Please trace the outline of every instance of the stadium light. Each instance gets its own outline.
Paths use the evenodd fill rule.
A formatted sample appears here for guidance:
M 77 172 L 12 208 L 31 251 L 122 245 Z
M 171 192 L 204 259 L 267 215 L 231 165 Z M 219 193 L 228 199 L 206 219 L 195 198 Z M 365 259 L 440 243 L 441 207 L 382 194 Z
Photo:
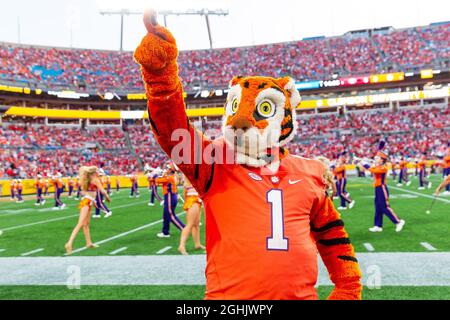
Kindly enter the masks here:
M 119 15 L 121 20 L 120 43 L 120 51 L 123 52 L 123 42 L 124 16 L 131 15 L 142 15 L 145 8 L 151 7 L 158 11 L 158 15 L 163 17 L 164 24 L 167 28 L 167 17 L 172 16 L 189 15 L 204 16 L 206 24 L 210 46 L 211 50 L 213 48 L 213 44 L 209 17 L 213 15 L 220 16 L 227 16 L 229 13 L 228 9 L 222 9 L 225 7 L 224 2 L 218 1 L 210 2 L 195 0 L 197 1 L 185 1 L 175 0 L 162 2 L 158 1 L 127 0 L 127 8 L 123 8 L 123 1 L 118 0 L 98 1 L 98 6 L 109 9 L 100 10 L 100 15 Z

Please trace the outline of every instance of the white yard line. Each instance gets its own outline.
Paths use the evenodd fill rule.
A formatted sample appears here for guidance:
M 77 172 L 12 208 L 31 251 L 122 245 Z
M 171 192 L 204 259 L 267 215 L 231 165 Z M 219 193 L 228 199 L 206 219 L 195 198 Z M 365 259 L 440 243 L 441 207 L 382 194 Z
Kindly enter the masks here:
M 40 208 L 39 206 L 35 206 L 35 208 L 16 209 L 12 207 L 11 208 L 3 209 L 0 210 L 0 218 L 2 217 L 15 215 L 31 213 L 42 212 L 49 212 L 53 211 L 53 207 Z M 128 198 L 128 196 L 124 195 L 123 196 L 113 197 L 112 198 L 113 202 L 115 200 Z M 79 200 L 71 199 L 70 198 L 67 200 L 72 201 L 68 204 L 70 205 L 75 204 L 80 201 Z M 134 204 L 143 203 L 145 202 L 138 202 Z M 117 207 L 115 208 L 119 208 L 121 207 Z
M 7 231 L 14 230 L 27 227 L 43 224 L 51 222 L 64 220 L 79 216 L 76 213 L 75 215 L 67 216 L 56 218 L 45 220 L 27 224 L 15 226 L 3 229 L 1 230 L 3 231 Z
M 46 223 L 68 219 L 75 217 L 76 217 L 80 214 L 76 214 L 74 215 L 66 216 L 62 217 L 45 220 L 27 224 L 10 227 L 1 230 L 3 231 L 7 231 L 14 230 L 18 229 Z M 126 207 L 130 207 L 135 205 L 137 204 L 141 204 L 146 202 L 148 201 L 140 201 L 140 202 L 113 207 L 111 207 L 112 210 Z M 59 211 L 54 211 L 57 212 Z
M 142 226 L 136 228 L 116 235 L 106 239 L 96 242 L 95 243 L 96 245 L 100 245 L 117 239 L 142 230 L 158 224 L 164 221 L 161 219 Z M 86 247 L 83 247 L 72 251 L 74 252 L 72 253 L 77 253 L 83 251 L 87 249 Z M 179 216 L 185 214 L 185 212 L 184 211 L 176 215 Z
M 364 243 L 364 246 L 367 250 L 368 251 L 372 252 L 375 251 L 374 247 L 369 243 Z
M 392 186 L 388 186 L 388 188 L 390 188 L 401 191 L 419 196 L 426 197 L 424 198 L 434 199 L 435 197 L 431 195 L 425 194 L 420 193 L 412 191 L 397 187 Z M 442 197 L 436 197 L 436 200 L 441 201 L 446 203 L 450 203 L 450 200 L 441 198 Z
M 172 248 L 171 246 L 166 246 L 168 247 L 165 247 L 157 252 L 156 254 L 162 254 L 166 252 Z
M 39 252 L 44 251 L 44 248 L 40 248 L 38 249 L 24 253 L 21 254 L 21 256 L 28 256 Z
M 126 250 L 127 248 L 128 247 L 124 247 L 120 248 L 109 253 L 111 255 L 115 255 Z
M 430 244 L 426 242 L 421 242 L 420 244 L 429 251 L 436 251 L 437 249 Z
M 5 251 L 7 249 L 0 249 L 0 253 Z

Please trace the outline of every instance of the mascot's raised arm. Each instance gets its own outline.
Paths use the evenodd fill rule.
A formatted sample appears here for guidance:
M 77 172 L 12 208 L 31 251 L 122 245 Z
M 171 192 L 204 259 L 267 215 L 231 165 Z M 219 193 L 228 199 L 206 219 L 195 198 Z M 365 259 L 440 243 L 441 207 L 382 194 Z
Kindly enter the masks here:
M 148 32 L 135 52 L 135 59 L 141 65 L 148 101 L 148 111 L 151 127 L 161 147 L 188 178 L 199 193 L 205 205 L 207 262 L 206 271 L 206 299 L 318 299 L 315 287 L 317 279 L 317 250 L 324 262 L 335 286 L 329 299 L 360 299 L 362 287 L 360 283 L 361 274 L 354 251 L 339 215 L 326 193 L 325 168 L 319 161 L 291 155 L 284 146 L 295 134 L 296 127 L 295 110 L 300 102 L 300 96 L 291 78 L 249 77 L 236 77 L 232 79 L 225 107 L 223 138 L 211 141 L 191 125 L 186 113 L 181 82 L 178 73 L 177 59 L 178 53 L 175 39 L 167 29 L 157 24 L 155 12 L 147 12 L 143 17 Z

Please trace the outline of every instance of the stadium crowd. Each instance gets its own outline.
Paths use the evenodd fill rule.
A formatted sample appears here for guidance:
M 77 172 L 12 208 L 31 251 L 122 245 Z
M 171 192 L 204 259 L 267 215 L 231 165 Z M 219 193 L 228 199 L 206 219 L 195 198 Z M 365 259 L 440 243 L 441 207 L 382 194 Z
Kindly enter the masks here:
M 22 178 L 35 176 L 36 172 L 60 172 L 64 175 L 75 175 L 80 163 L 96 165 L 104 168 L 107 173 L 113 175 L 118 174 L 125 175 L 139 171 L 146 162 L 153 166 L 160 166 L 168 160 L 167 156 L 162 152 L 148 126 L 138 125 L 126 126 L 124 130 L 117 128 L 91 128 L 87 130 L 40 126 L 31 126 L 10 125 L 0 127 L 0 177 L 18 176 Z M 424 109 L 404 109 L 397 112 L 374 111 L 347 113 L 342 116 L 333 115 L 298 117 L 299 131 L 296 137 L 288 147 L 291 153 L 307 157 L 323 155 L 333 160 L 339 152 L 347 151 L 352 155 L 359 157 L 369 157 L 375 154 L 378 141 L 382 138 L 387 139 L 388 151 L 392 159 L 397 159 L 401 156 L 416 158 L 425 153 L 429 159 L 437 159 L 442 156 L 450 139 L 450 109 L 428 108 Z M 219 119 L 210 122 L 203 121 L 201 129 L 211 136 L 219 137 L 221 123 Z
M 208 87 L 224 87 L 233 76 L 242 75 L 263 74 L 274 77 L 289 75 L 298 81 L 305 80 L 326 80 L 336 73 L 342 75 L 358 75 L 390 71 L 409 71 L 426 67 L 450 67 L 450 24 L 393 31 L 386 34 L 376 34 L 370 37 L 354 36 L 347 36 L 324 38 L 256 46 L 208 50 L 182 51 L 179 56 L 180 74 L 187 91 L 197 86 Z M 118 89 L 142 92 L 143 88 L 138 65 L 134 62 L 131 52 L 122 52 L 75 49 L 77 50 L 18 46 L 7 44 L 0 44 L 0 58 L 4 63 L 0 64 L 0 79 L 16 82 L 29 82 L 53 87 L 101 90 Z

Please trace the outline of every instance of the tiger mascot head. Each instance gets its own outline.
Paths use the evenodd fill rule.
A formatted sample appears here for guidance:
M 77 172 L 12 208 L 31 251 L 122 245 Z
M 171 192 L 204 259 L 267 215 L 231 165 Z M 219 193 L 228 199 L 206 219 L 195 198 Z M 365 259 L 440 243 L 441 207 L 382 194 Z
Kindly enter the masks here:
M 236 163 L 243 164 L 255 167 L 261 167 L 266 166 L 276 171 L 279 163 L 276 153 L 294 137 L 297 127 L 295 116 L 295 110 L 301 100 L 300 95 L 293 80 L 288 77 L 283 78 L 259 77 L 234 77 L 231 82 L 225 107 L 225 114 L 223 127 L 224 139 L 236 149 Z

